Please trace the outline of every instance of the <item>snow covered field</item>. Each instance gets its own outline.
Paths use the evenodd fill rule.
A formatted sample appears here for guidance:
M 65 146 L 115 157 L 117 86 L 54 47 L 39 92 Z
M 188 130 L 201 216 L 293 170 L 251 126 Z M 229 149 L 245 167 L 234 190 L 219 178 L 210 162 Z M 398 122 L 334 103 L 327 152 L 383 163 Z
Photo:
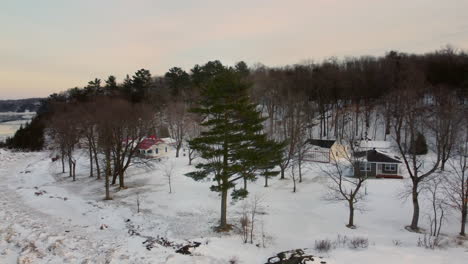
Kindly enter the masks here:
M 366 189 L 368 193 L 364 211 L 356 215 L 355 222 L 358 228 L 353 230 L 345 227 L 348 215 L 347 207 L 341 203 L 333 204 L 323 200 L 327 179 L 317 164 L 309 164 L 303 183 L 298 184 L 298 193 L 292 193 L 292 180 L 271 179 L 269 188 L 264 188 L 262 179 L 255 183 L 249 183 L 250 197 L 261 197 L 262 213 L 259 217 L 255 245 L 242 243 L 240 235 L 234 233 L 220 234 L 212 231 L 219 218 L 219 199 L 216 193 L 209 191 L 210 182 L 196 182 L 182 174 L 193 170 L 185 157 L 173 158 L 154 164 L 153 168 L 131 168 L 127 176 L 128 189 L 120 190 L 112 189 L 113 201 L 103 201 L 103 182 L 88 176 L 87 158 L 84 154 L 78 159 L 77 181 L 73 183 L 67 174 L 62 174 L 60 162 L 52 162 L 47 152 L 29 153 L 14 153 L 0 149 L 0 263 L 226 263 L 235 258 L 238 263 L 265 263 L 268 258 L 281 251 L 300 248 L 309 248 L 313 251 L 316 240 L 327 239 L 334 241 L 339 237 L 363 237 L 369 240 L 369 248 L 351 249 L 346 246 L 340 246 L 326 253 L 315 252 L 328 263 L 427 263 L 468 263 L 468 240 L 461 245 L 456 245 L 455 239 L 459 226 L 457 215 L 450 215 L 442 231 L 449 246 L 444 249 L 431 250 L 416 246 L 422 235 L 406 231 L 404 227 L 409 224 L 411 213 L 410 201 L 400 201 L 398 195 L 407 180 L 369 180 Z M 202 242 L 192 256 L 179 254 L 171 247 L 165 247 L 157 244 L 148 251 L 146 240 L 160 236 L 173 242 L 183 244 L 189 241 Z M 228 205 L 228 216 L 231 224 L 238 225 L 243 201 Z M 167 179 L 162 172 L 171 162 L 175 167 L 172 180 L 173 193 L 169 194 Z M 428 209 L 423 206 L 422 227 L 427 228 L 425 213 Z M 140 200 L 141 211 L 137 214 L 137 196 Z M 263 248 L 261 229 L 266 238 Z

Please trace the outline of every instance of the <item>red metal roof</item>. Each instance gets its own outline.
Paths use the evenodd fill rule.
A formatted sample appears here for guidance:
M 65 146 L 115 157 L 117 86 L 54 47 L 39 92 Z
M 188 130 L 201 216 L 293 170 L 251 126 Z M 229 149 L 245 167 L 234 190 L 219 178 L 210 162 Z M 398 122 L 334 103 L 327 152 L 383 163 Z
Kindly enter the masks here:
M 138 144 L 138 148 L 140 149 L 144 149 L 145 150 L 150 148 L 151 146 L 159 144 L 164 142 L 162 139 L 158 138 L 154 135 L 151 135 L 143 140 Z

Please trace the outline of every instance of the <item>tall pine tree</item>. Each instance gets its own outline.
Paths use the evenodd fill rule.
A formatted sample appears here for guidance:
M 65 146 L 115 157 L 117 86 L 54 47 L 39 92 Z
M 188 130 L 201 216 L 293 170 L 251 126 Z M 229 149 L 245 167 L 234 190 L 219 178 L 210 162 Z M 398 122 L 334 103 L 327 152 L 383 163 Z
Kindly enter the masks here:
M 241 73 L 231 68 L 225 69 L 213 76 L 204 83 L 199 104 L 193 111 L 200 114 L 204 118 L 201 125 L 206 128 L 200 136 L 190 141 L 190 147 L 199 153 L 203 161 L 196 165 L 197 170 L 186 175 L 196 180 L 201 180 L 211 177 L 214 182 L 210 189 L 221 194 L 221 213 L 219 231 L 225 231 L 230 229 L 227 220 L 227 202 L 229 190 L 235 187 L 235 183 L 241 179 L 255 180 L 257 171 L 264 170 L 271 171 L 271 166 L 267 166 L 265 162 L 257 156 L 271 149 L 271 144 L 277 144 L 272 141 L 267 141 L 266 136 L 262 133 L 264 120 L 256 109 L 256 105 L 251 103 L 248 96 L 249 84 L 244 81 Z M 245 188 L 235 190 L 231 193 L 234 198 L 244 197 L 248 194 Z

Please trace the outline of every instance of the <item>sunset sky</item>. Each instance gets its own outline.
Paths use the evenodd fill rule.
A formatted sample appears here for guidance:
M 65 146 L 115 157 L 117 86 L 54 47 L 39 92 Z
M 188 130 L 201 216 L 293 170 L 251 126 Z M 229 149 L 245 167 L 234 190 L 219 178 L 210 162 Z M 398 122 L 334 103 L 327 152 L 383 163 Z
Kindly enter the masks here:
M 447 44 L 464 50 L 468 50 L 468 0 L 460 0 L 267 0 L 233 1 L 211 0 L 162 1 L 154 0 L 83 0 L 75 1 L 53 0 L 1 0 L 0 12 L 0 99 L 22 98 L 39 96 L 43 97 L 76 86 L 84 86 L 90 80 L 97 77 L 103 79 L 113 73 L 119 80 L 141 68 L 149 69 L 153 75 L 161 75 L 174 66 L 179 66 L 188 71 L 196 63 L 201 64 L 217 58 L 227 65 L 244 59 L 249 65 L 259 62 L 271 66 L 291 64 L 311 59 L 318 61 L 330 56 L 384 55 L 389 50 L 422 53 L 441 48 Z

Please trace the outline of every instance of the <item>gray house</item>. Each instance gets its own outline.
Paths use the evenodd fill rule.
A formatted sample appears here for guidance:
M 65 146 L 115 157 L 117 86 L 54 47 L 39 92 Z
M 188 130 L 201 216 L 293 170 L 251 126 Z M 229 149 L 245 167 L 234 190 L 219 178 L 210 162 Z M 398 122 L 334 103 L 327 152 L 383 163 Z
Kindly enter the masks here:
M 357 174 L 365 175 L 369 177 L 384 178 L 393 178 L 402 179 L 400 168 L 401 162 L 398 157 L 393 157 L 388 154 L 380 152 L 374 149 L 375 150 L 370 150 L 358 152 L 355 153 L 355 157 L 359 166 L 355 166 L 354 171 L 355 169 L 354 175 L 359 175 Z

